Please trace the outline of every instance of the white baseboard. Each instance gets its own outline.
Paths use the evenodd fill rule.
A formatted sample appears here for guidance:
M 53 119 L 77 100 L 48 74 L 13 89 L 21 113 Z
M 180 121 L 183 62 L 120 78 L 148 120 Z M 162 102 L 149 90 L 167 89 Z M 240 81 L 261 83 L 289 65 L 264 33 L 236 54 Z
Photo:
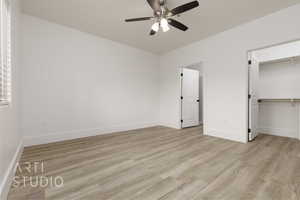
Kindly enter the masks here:
M 156 122 L 151 122 L 149 123 L 141 123 L 137 124 L 121 125 L 115 126 L 108 128 L 94 128 L 82 130 L 65 131 L 53 133 L 40 134 L 40 136 L 26 136 L 26 132 L 25 134 L 24 141 L 24 146 L 29 146 L 43 144 L 68 140 L 86 137 L 94 136 L 99 135 L 110 134 L 116 132 L 126 131 L 156 126 L 160 125 Z
M 172 128 L 175 129 L 181 129 L 181 125 L 179 120 L 177 121 L 163 120 L 161 119 L 159 122 L 160 125 L 166 127 Z
M 289 129 L 283 128 L 277 128 L 265 127 L 263 128 L 259 128 L 258 131 L 260 133 L 271 135 L 284 137 L 295 138 L 299 139 L 298 136 L 298 130 Z
M 181 129 L 181 128 L 178 124 L 164 123 L 160 123 L 160 126 L 162 126 L 175 129 Z
M 238 142 L 243 143 L 247 143 L 247 131 L 245 131 L 245 137 L 241 138 L 240 135 L 241 132 L 234 131 L 230 131 L 226 132 L 215 129 L 204 129 L 204 135 L 206 135 L 220 138 L 224 139 Z
M 23 151 L 24 145 L 23 147 L 23 142 L 21 141 L 13 157 L 5 174 L 4 178 L 0 184 L 0 199 L 2 200 L 6 200 L 10 189 L 13 178 L 15 175 L 16 169 L 16 165 L 19 161 L 21 157 Z

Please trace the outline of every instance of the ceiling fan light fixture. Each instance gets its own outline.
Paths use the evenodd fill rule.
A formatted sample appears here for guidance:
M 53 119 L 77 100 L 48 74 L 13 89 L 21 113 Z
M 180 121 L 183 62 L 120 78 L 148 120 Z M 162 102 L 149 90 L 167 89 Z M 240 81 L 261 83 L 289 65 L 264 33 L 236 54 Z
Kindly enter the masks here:
M 152 8 L 153 12 L 153 16 L 147 17 L 141 17 L 137 18 L 125 19 L 125 22 L 135 22 L 142 21 L 155 20 L 155 23 L 151 26 L 151 30 L 149 34 L 151 36 L 155 35 L 159 30 L 161 28 L 163 32 L 166 32 L 170 30 L 170 26 L 182 31 L 187 31 L 188 27 L 173 18 L 177 16 L 179 18 L 180 14 L 184 13 L 199 6 L 199 4 L 198 0 L 193 0 L 193 1 L 174 8 L 170 10 L 167 6 L 166 4 L 167 0 L 147 0 L 148 4 Z
M 163 18 L 162 18 L 160 22 L 161 27 L 162 27 L 163 32 L 166 32 L 170 30 L 167 19 Z
M 166 32 L 170 30 L 169 26 L 164 27 L 162 28 L 163 32 Z
M 156 32 L 158 32 L 159 28 L 159 24 L 160 23 L 156 22 L 152 25 L 151 29 Z

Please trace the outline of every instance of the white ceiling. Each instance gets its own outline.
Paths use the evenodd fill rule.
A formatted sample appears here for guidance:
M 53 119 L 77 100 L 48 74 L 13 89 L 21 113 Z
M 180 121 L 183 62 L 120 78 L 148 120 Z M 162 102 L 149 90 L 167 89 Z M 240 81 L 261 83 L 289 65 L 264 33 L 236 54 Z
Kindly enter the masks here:
M 200 0 L 200 7 L 181 15 L 179 20 L 191 28 L 186 32 L 182 32 L 173 28 L 168 33 L 160 33 L 152 38 L 148 35 L 153 21 L 125 23 L 123 19 L 137 17 L 152 16 L 152 11 L 146 0 L 120 0 L 116 1 L 110 0 L 22 0 L 23 11 L 28 14 L 71 27 L 93 34 L 149 51 L 156 53 L 162 53 L 188 44 L 233 27 L 298 3 L 300 2 L 299 0 Z M 193 0 L 168 0 L 168 6 L 170 9 Z

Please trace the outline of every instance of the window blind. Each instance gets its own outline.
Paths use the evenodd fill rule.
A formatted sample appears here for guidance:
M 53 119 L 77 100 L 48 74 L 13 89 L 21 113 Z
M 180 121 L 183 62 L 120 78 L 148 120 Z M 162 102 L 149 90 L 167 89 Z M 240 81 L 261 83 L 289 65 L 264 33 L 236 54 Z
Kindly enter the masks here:
M 11 100 L 11 9 L 10 0 L 0 0 L 0 19 L 1 17 L 0 24 L 0 55 L 1 59 L 0 60 L 0 104 L 8 104 Z

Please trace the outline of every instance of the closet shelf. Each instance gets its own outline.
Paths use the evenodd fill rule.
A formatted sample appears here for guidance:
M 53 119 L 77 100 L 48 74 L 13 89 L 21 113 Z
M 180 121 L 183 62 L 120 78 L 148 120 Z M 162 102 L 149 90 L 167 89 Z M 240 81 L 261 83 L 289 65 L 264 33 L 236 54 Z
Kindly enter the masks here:
M 265 102 L 290 102 L 291 103 L 300 102 L 300 99 L 296 98 L 294 99 L 258 99 L 259 104 L 260 103 Z

